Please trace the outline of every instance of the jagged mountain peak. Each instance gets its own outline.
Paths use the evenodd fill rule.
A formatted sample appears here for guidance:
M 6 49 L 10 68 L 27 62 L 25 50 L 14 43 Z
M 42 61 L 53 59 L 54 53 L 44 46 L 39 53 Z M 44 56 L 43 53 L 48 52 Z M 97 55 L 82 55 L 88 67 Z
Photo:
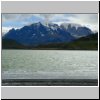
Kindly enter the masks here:
M 80 27 L 84 27 L 82 25 L 74 23 L 62 23 L 60 26 L 66 29 L 75 27 L 76 29 L 76 30 Z
M 20 42 L 21 44 L 28 45 L 35 45 L 49 43 L 65 42 L 69 42 L 74 40 L 78 37 L 86 36 L 92 33 L 92 31 L 86 27 L 82 27 L 81 25 L 75 24 L 63 23 L 63 24 L 59 26 L 58 24 L 52 23 L 47 23 L 49 24 L 45 23 L 37 22 L 38 23 L 34 23 L 30 25 L 25 26 L 17 30 L 13 29 L 15 28 L 12 29 L 7 33 L 3 36 L 3 38 L 10 39 Z M 63 27 L 67 27 L 66 29 Z M 77 29 L 75 28 L 76 26 L 77 28 Z

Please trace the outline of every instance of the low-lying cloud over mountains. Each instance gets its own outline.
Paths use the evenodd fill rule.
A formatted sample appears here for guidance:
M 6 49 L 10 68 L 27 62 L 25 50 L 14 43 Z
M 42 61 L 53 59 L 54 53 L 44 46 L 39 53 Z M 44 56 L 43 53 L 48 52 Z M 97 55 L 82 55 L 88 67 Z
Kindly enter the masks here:
M 79 24 L 83 26 L 85 26 L 89 28 L 93 31 L 98 30 L 98 14 L 2 14 L 2 32 L 5 33 L 9 31 L 9 29 L 14 28 L 20 28 L 26 25 L 29 25 L 33 23 L 39 22 L 44 23 L 42 22 L 49 23 L 54 23 L 60 25 L 63 23 L 75 23 Z

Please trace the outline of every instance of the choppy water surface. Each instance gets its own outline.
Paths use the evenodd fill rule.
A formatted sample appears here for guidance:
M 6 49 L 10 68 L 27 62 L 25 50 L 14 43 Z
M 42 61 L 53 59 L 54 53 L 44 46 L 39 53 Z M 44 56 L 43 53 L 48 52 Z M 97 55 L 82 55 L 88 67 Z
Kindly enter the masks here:
M 98 75 L 98 51 L 81 51 L 59 50 L 2 50 L 2 79 L 56 79 L 89 79 L 96 79 Z

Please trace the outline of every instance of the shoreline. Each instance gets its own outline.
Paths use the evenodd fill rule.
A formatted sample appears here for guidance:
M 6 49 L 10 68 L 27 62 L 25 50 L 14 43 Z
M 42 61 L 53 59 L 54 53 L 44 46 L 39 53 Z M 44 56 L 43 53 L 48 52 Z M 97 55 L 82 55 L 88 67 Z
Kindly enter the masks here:
M 2 79 L 2 86 L 98 86 L 98 79 Z
M 65 49 L 53 48 L 40 48 L 28 49 L 19 49 L 15 48 L 15 49 L 14 48 L 10 48 L 8 49 L 2 48 L 2 50 L 61 50 L 63 51 L 63 50 L 76 51 L 98 51 L 98 49 Z

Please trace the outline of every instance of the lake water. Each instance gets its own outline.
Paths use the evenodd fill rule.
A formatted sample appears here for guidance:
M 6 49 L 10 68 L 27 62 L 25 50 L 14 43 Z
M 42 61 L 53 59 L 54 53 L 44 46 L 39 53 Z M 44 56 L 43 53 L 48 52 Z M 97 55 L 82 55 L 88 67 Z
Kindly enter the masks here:
M 89 51 L 65 50 L 2 50 L 2 79 L 97 79 L 98 77 L 98 51 Z

